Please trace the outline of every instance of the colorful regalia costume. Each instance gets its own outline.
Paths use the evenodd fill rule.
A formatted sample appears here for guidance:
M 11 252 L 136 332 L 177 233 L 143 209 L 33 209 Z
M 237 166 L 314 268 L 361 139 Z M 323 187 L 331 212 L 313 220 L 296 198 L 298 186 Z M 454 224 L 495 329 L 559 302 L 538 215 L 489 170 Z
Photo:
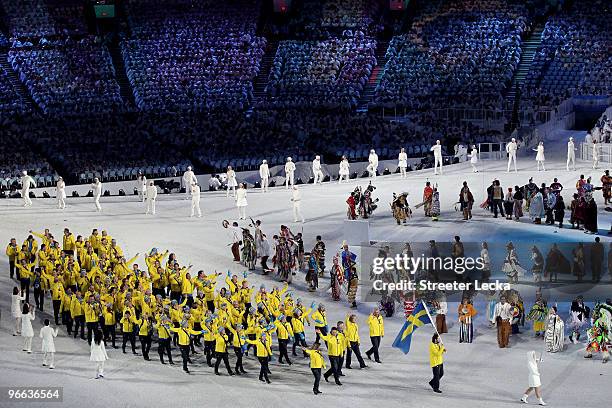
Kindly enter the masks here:
M 254 270 L 256 261 L 257 252 L 254 238 L 247 229 L 243 229 L 243 238 L 242 255 L 242 259 L 244 266 L 250 270 Z
M 312 252 L 309 257 L 308 263 L 308 267 L 306 277 L 306 281 L 309 285 L 309 291 L 315 291 L 318 287 L 318 272 L 319 266 L 315 255 Z
M 332 269 L 330 273 L 331 283 L 332 298 L 335 302 L 340 300 L 340 289 L 344 281 L 344 272 L 340 264 L 340 259 L 339 254 L 335 253 L 337 254 L 333 258 L 333 264 Z
M 541 336 L 546 330 L 547 318 L 548 314 L 548 310 L 544 301 L 538 300 L 531 309 L 527 316 L 527 320 L 533 321 L 533 329 L 537 337 Z
M 358 283 L 358 277 L 356 267 L 356 260 L 357 256 L 349 250 L 343 250 L 341 255 L 342 265 L 344 276 L 348 284 L 347 298 L 352 307 L 356 307 L 356 298 Z
M 460 304 L 458 308 L 458 313 L 460 325 L 459 332 L 459 343 L 472 343 L 473 339 L 473 318 L 477 313 L 471 304 Z
M 602 360 L 605 364 L 609 358 L 610 336 L 610 330 L 612 326 L 612 306 L 607 304 L 597 304 L 594 309 L 593 314 L 593 326 L 587 331 L 588 341 L 586 349 L 585 358 L 592 358 L 593 353 L 602 353 Z

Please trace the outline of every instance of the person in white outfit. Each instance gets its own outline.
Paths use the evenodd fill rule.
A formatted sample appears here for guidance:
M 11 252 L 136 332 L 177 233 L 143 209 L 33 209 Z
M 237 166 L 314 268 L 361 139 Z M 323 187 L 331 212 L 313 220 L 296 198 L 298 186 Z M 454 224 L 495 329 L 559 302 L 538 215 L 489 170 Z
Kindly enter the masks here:
M 51 369 L 55 369 L 54 362 L 54 357 L 56 350 L 55 351 L 54 339 L 58 334 L 58 328 L 54 329 L 50 327 L 50 323 L 49 319 L 44 319 L 44 326 L 40 330 L 39 336 L 42 340 L 42 345 L 41 350 L 43 354 L 43 359 L 42 366 L 47 366 Z
M 22 307 L 22 302 L 26 300 L 22 290 L 21 292 L 18 287 L 14 287 L 12 297 L 11 310 L 11 314 L 15 322 L 13 333 L 13 337 L 21 334 Z
M 595 140 L 593 140 L 592 154 L 593 158 L 593 169 L 594 169 L 598 168 L 600 155 L 600 148 L 599 143 Z
M 294 222 L 296 222 L 300 221 L 304 224 L 305 220 L 301 212 L 301 193 L 299 190 L 297 185 L 294 185 L 293 188 L 292 193 L 291 200 L 293 207 Z
M 510 167 L 512 162 L 514 162 L 514 168 L 516 173 L 517 171 L 517 164 L 516 160 L 517 148 L 518 148 L 515 137 L 514 139 L 513 137 L 510 142 L 506 145 L 506 151 L 508 155 L 508 159 L 507 172 L 510 172 Z
M 472 149 L 469 156 L 470 158 L 470 163 L 472 167 L 474 173 L 478 172 L 477 166 L 478 160 L 478 151 L 476 145 L 472 145 Z
M 318 154 L 313 161 L 312 164 L 312 168 L 314 180 L 314 184 L 321 183 L 323 182 L 324 175 L 322 171 L 321 160 L 320 162 L 320 157 Z
M 539 405 L 545 406 L 546 404 L 543 400 L 541 394 L 541 383 L 539 370 L 538 365 L 538 361 L 541 361 L 537 357 L 535 351 L 528 351 L 527 354 L 527 359 L 529 374 L 528 380 L 529 386 L 526 390 L 521 400 L 524 403 L 528 403 L 528 398 L 531 392 L 535 391 L 536 398 L 538 398 Z
M 238 209 L 239 219 L 244 220 L 246 219 L 246 208 L 248 204 L 247 199 L 247 192 L 245 184 L 241 183 L 236 193 L 236 205 Z
M 59 177 L 57 182 L 56 185 L 56 195 L 59 209 L 64 209 L 65 207 L 66 194 L 65 187 L 65 183 L 62 177 Z
M 198 184 L 197 179 L 193 171 L 192 170 L 191 166 L 188 166 L 182 177 L 183 186 L 185 187 L 185 199 L 189 199 L 191 195 L 191 189 L 190 187 L 194 184 Z
M 544 164 L 545 159 L 544 152 L 544 146 L 542 141 L 540 141 L 536 149 L 532 149 L 537 152 L 536 157 L 537 166 L 537 170 L 540 171 L 540 166 L 544 172 L 545 171 L 546 171 Z
M 341 184 L 344 179 L 347 183 L 348 182 L 350 177 L 350 165 L 348 159 L 344 156 L 343 155 L 340 163 L 339 166 L 339 184 L 340 182 Z
M 142 203 L 143 202 L 145 201 L 145 197 L 147 185 L 147 179 L 145 175 L 139 172 L 139 174 L 137 180 L 137 189 L 139 197 Z
M 23 207 L 32 206 L 32 202 L 29 196 L 30 189 L 31 187 L 36 188 L 36 183 L 32 177 L 28 175 L 27 171 L 24 170 L 22 173 L 21 182 L 22 188 L 21 193 L 23 200 Z
M 441 175 L 442 173 L 443 160 L 442 155 L 442 148 L 440 140 L 436 140 L 436 144 L 432 146 L 430 150 L 433 151 L 434 155 L 434 174 L 438 174 L 437 170 L 439 166 L 440 172 Z
M 262 192 L 267 192 L 269 183 L 270 173 L 269 167 L 267 163 L 267 160 L 263 160 L 262 163 L 259 168 L 259 173 L 261 181 L 261 188 Z
M 21 321 L 21 335 L 24 339 L 23 351 L 25 351 L 28 353 L 32 353 L 32 341 L 34 334 L 32 325 L 32 321 L 35 320 L 35 309 L 30 305 L 26 303 L 23 306 Z
M 574 141 L 573 137 L 570 137 L 568 142 L 567 145 L 567 155 L 566 170 L 569 171 L 570 161 L 572 165 L 573 170 L 576 170 L 575 163 L 575 153 L 577 149 L 575 148 Z
M 195 183 L 193 183 L 190 188 L 191 200 L 191 213 L 190 217 L 193 217 L 196 213 L 198 217 L 202 217 L 202 215 L 200 205 L 200 196 L 201 190 L 199 184 Z
M 101 331 L 97 330 L 94 335 L 94 339 L 91 343 L 90 350 L 90 361 L 95 362 L 96 364 L 96 379 L 104 378 L 104 371 L 105 361 L 109 359 L 106 351 L 105 346 L 103 339 L 103 335 Z
M 406 170 L 407 168 L 407 155 L 405 151 L 405 148 L 401 148 L 400 152 L 398 156 L 398 166 L 400 170 L 401 178 L 406 178 L 407 176 Z
M 229 197 L 230 191 L 231 189 L 232 193 L 232 197 L 235 198 L 236 196 L 236 188 L 238 185 L 235 172 L 232 167 L 233 166 L 228 166 L 226 172 L 227 184 L 226 197 Z
M 156 215 L 156 200 L 158 192 L 157 188 L 151 179 L 146 187 L 145 193 L 146 199 L 146 214 L 151 214 Z
M 291 157 L 286 158 L 285 171 L 285 175 L 286 179 L 285 181 L 286 189 L 289 189 L 290 184 L 292 187 L 294 184 L 294 176 L 296 168 L 295 164 L 293 162 Z
M 378 156 L 373 148 L 369 153 L 367 170 L 369 174 L 369 177 L 375 179 L 377 175 L 377 171 L 379 162 L 378 157 Z
M 94 178 L 94 182 L 91 186 L 93 190 L 94 202 L 97 211 L 101 213 L 102 209 L 100 203 L 100 198 L 102 194 L 102 184 L 98 178 Z

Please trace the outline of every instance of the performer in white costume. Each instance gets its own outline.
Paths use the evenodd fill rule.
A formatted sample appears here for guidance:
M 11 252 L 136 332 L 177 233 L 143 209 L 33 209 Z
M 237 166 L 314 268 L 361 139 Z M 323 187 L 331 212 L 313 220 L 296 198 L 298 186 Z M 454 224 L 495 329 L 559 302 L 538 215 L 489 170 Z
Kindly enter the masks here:
M 236 205 L 238 209 L 239 219 L 244 220 L 246 219 L 246 207 L 248 206 L 247 197 L 247 191 L 244 183 L 241 183 L 236 193 Z
M 156 200 L 158 192 L 157 193 L 157 188 L 151 179 L 146 187 L 145 194 L 147 207 L 146 210 L 146 214 L 151 214 L 155 215 L 156 211 Z
M 228 166 L 226 171 L 227 183 L 226 197 L 229 197 L 230 189 L 232 192 L 232 197 L 235 198 L 236 196 L 236 188 L 238 185 L 235 172 L 232 167 L 233 166 Z
M 32 177 L 28 175 L 27 171 L 25 169 L 22 173 L 21 182 L 22 188 L 21 193 L 23 200 L 23 207 L 32 206 L 32 202 L 29 196 L 29 192 L 31 187 L 36 188 L 36 183 Z
M 191 195 L 191 186 L 194 184 L 198 184 L 197 179 L 193 171 L 192 170 L 191 166 L 188 166 L 182 177 L 183 187 L 184 185 L 185 191 L 185 199 L 189 199 Z
M 322 171 L 322 168 L 319 155 L 317 155 L 313 161 L 312 164 L 312 168 L 314 180 L 314 184 L 321 183 L 323 182 L 324 175 Z
M 434 152 L 434 174 L 438 174 L 437 169 L 440 168 L 440 174 L 442 174 L 443 159 L 442 156 L 442 148 L 440 140 L 436 140 L 436 144 L 429 149 Z
M 477 166 L 478 160 L 478 151 L 476 145 L 473 145 L 469 156 L 470 158 L 470 163 L 472 167 L 474 173 L 478 172 Z
M 50 323 L 48 319 L 44 319 L 44 326 L 40 329 L 39 336 L 42 340 L 41 350 L 43 354 L 43 359 L 42 366 L 47 366 L 51 369 L 55 369 L 54 362 L 54 357 L 56 351 L 54 343 L 54 339 L 58 334 L 58 329 L 56 328 L 54 329 L 50 327 Z
M 508 155 L 508 159 L 507 172 L 510 172 L 510 167 L 512 162 L 514 162 L 514 168 L 516 173 L 517 171 L 517 167 L 516 156 L 518 145 L 517 147 L 516 139 L 512 137 L 511 142 L 509 142 L 506 146 L 506 151 Z
M 193 183 L 190 188 L 191 198 L 191 213 L 190 217 L 193 217 L 196 213 L 198 217 L 202 217 L 202 213 L 200 207 L 200 196 L 201 190 L 199 184 L 195 183 Z
M 400 170 L 401 178 L 406 178 L 407 176 L 406 172 L 407 166 L 407 155 L 404 148 L 401 148 L 400 152 L 398 156 L 398 166 Z
M 294 184 L 294 176 L 296 168 L 295 164 L 293 162 L 291 157 L 287 157 L 285 167 L 285 175 L 286 179 L 285 181 L 286 189 L 289 189 L 290 184 L 292 187 Z
M 93 190 L 94 203 L 96 208 L 96 211 L 101 212 L 102 210 L 100 203 L 100 198 L 102 194 L 102 184 L 98 178 L 94 178 L 94 182 L 91 186 Z
M 378 155 L 376 154 L 374 149 L 372 149 L 369 154 L 367 170 L 370 178 L 376 178 L 378 165 L 379 164 Z
M 575 153 L 577 149 L 575 148 L 574 141 L 573 137 L 570 137 L 568 142 L 567 145 L 567 155 L 566 170 L 569 171 L 570 161 L 572 164 L 572 169 L 576 171 L 575 162 Z
M 537 166 L 537 170 L 540 171 L 540 166 L 544 172 L 545 171 L 546 171 L 544 164 L 545 159 L 544 152 L 544 146 L 542 141 L 540 141 L 536 149 L 531 149 L 537 152 L 536 157 Z
M 599 143 L 595 140 L 593 140 L 592 154 L 593 158 L 593 169 L 594 169 L 598 168 L 600 156 L 600 148 Z
M 145 175 L 139 172 L 139 174 L 137 178 L 137 189 L 139 197 L 139 198 L 143 203 L 145 200 L 145 196 L 147 184 L 147 179 Z
M 259 168 L 259 173 L 261 181 L 261 188 L 262 192 L 267 192 L 268 190 L 269 181 L 270 175 L 270 171 L 267 162 L 267 160 L 263 160 L 262 163 Z
M 339 184 L 340 182 L 341 184 L 344 179 L 347 183 L 348 182 L 350 177 L 350 165 L 348 159 L 344 156 L 343 155 L 340 163 L 339 166 Z
M 65 183 L 62 177 L 59 177 L 57 182 L 56 185 L 56 195 L 59 209 L 64 209 L 65 207 L 66 194 L 65 187 Z
M 305 220 L 301 212 L 301 194 L 299 190 L 297 185 L 293 185 L 291 200 L 293 207 L 294 222 L 296 222 L 300 221 L 304 224 Z

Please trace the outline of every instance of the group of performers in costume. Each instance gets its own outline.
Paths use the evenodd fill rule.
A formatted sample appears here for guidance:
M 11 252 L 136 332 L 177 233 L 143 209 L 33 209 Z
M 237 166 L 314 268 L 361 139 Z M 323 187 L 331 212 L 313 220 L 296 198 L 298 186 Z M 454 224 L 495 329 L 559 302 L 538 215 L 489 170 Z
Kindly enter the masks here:
M 347 214 L 348 219 L 355 220 L 358 218 L 366 219 L 370 218 L 377 207 L 378 198 L 372 198 L 373 192 L 377 188 L 370 183 L 364 190 L 359 186 L 357 186 L 346 201 L 347 205 L 348 205 Z

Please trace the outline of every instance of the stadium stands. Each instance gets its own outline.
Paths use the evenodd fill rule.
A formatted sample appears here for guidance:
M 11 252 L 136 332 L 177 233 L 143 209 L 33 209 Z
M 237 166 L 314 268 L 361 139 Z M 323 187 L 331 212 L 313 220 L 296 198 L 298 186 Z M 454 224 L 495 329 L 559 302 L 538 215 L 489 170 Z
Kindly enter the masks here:
M 84 1 L 75 0 L 0 0 L 0 2 L 7 16 L 7 23 L 11 38 L 24 37 L 28 38 L 46 36 L 53 36 L 63 34 L 83 34 L 87 33 L 87 28 L 84 15 Z

